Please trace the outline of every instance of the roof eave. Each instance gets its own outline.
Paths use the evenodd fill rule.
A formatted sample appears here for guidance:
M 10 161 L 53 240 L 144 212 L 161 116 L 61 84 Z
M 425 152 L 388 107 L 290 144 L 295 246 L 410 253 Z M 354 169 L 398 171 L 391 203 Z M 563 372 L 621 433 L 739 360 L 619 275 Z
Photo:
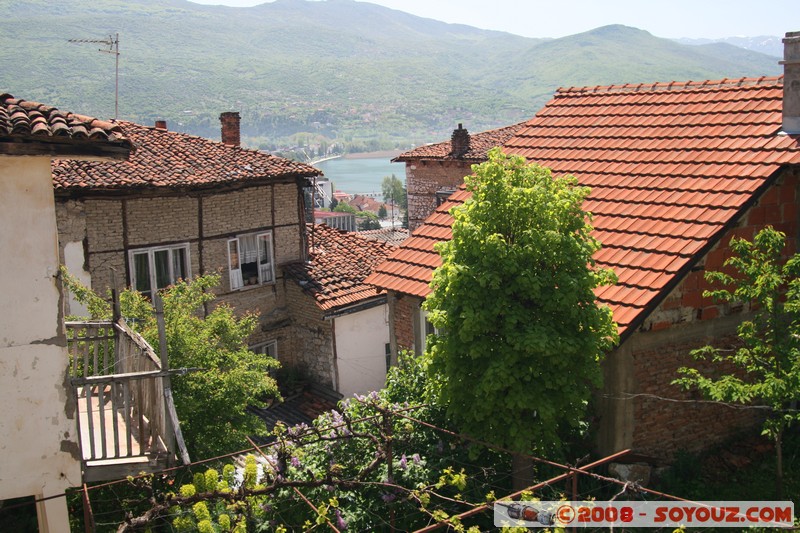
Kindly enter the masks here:
M 706 243 L 683 268 L 681 268 L 656 296 L 654 296 L 640 312 L 620 334 L 619 346 L 623 344 L 663 302 L 669 295 L 697 265 L 721 240 L 725 235 L 739 223 L 747 212 L 766 192 L 769 188 L 773 186 L 781 173 L 786 169 L 788 165 L 783 165 L 777 168 L 727 222 L 712 236 L 708 239 Z
M 134 147 L 129 142 L 107 141 L 88 139 L 79 141 L 68 139 L 63 140 L 55 138 L 31 136 L 20 137 L 16 136 L 11 137 L 3 136 L 0 140 L 0 154 L 15 156 L 49 156 L 55 158 L 117 160 L 127 160 Z

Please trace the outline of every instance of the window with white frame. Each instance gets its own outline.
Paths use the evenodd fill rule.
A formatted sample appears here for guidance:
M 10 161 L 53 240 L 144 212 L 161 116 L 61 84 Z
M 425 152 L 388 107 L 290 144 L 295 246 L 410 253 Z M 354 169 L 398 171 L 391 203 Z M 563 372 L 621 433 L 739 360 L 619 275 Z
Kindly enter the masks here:
M 272 340 L 267 342 L 254 345 L 250 347 L 250 350 L 255 353 L 264 354 L 277 359 L 278 353 L 278 346 L 276 340 Z
M 434 327 L 432 323 L 428 319 L 429 314 L 427 310 L 420 309 L 419 318 L 420 316 L 419 324 L 420 340 L 421 344 L 419 353 L 424 353 L 427 346 L 427 339 L 428 335 L 439 334 L 438 329 Z
M 129 259 L 131 282 L 131 287 L 149 298 L 153 297 L 153 291 L 165 288 L 175 283 L 180 279 L 188 279 L 190 275 L 189 244 L 180 244 L 171 246 L 147 248 L 129 251 Z
M 271 232 L 237 236 L 228 240 L 228 249 L 230 284 L 231 290 L 273 282 L 274 278 L 274 268 L 272 242 L 272 236 Z

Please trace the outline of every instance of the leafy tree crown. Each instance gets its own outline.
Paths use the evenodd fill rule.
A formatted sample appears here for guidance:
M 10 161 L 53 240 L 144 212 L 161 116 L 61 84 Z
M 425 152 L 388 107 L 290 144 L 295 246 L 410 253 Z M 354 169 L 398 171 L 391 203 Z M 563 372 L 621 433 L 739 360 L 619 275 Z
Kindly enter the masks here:
M 496 149 L 489 152 L 489 161 L 473 167 L 474 175 L 464 178 L 472 197 L 453 211 L 452 240 L 436 245 L 443 262 L 433 275 L 432 292 L 424 304 L 438 333 L 428 343 L 432 369 L 442 380 L 441 395 L 463 431 L 524 452 L 557 448 L 564 430 L 580 427 L 592 389 L 601 383 L 600 360 L 618 338 L 609 308 L 596 305 L 593 289 L 616 281 L 612 272 L 595 267 L 592 256 L 601 246 L 590 234 L 592 228 L 581 205 L 589 189 L 578 186 L 574 177 L 553 177 L 549 169 L 527 164 L 522 157 L 509 156 Z

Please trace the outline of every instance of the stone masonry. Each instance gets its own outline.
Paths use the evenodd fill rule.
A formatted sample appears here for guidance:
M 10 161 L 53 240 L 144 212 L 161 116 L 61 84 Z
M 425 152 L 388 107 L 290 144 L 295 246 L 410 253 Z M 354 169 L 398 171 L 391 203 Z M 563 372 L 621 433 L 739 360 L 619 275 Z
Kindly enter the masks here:
M 406 175 L 408 207 L 409 231 L 412 232 L 434 211 L 437 206 L 436 192 L 443 189 L 455 189 L 463 183 L 463 177 L 471 174 L 471 166 L 469 162 L 454 160 L 428 161 L 424 159 L 406 163 Z

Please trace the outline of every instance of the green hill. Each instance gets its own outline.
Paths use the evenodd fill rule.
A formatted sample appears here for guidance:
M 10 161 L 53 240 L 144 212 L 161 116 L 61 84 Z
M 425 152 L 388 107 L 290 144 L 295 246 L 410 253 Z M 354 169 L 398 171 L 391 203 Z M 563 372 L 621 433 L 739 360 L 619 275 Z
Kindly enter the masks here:
M 633 28 L 610 26 L 556 40 L 534 39 L 426 19 L 376 5 L 350 0 L 280 0 L 247 9 L 200 5 L 181 0 L 0 0 L 0 91 L 101 117 L 114 115 L 114 56 L 97 52 L 100 45 L 67 43 L 69 38 L 98 39 L 120 32 L 120 118 L 151 125 L 155 119 L 167 119 L 170 128 L 217 138 L 219 112 L 240 110 L 245 143 L 270 148 L 299 132 L 348 141 L 367 141 L 366 149 L 444 139 L 458 121 L 474 132 L 530 118 L 558 86 L 723 78 L 779 74 L 776 58 L 722 44 L 686 46 Z

